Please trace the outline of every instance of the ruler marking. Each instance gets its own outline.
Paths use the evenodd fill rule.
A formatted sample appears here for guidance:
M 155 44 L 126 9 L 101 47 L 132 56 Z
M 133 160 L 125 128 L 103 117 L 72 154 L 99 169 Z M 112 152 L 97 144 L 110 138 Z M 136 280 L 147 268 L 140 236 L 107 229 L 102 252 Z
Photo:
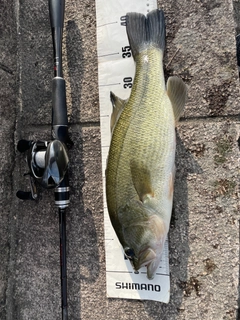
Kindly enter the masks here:
M 113 21 L 115 22 L 104 23 L 106 24 L 98 25 L 97 28 L 98 28 L 109 25 L 118 23 L 118 21 Z
M 130 274 L 134 272 L 130 271 L 118 271 L 110 270 L 106 270 L 106 272 L 111 273 L 121 273 L 119 274 L 125 273 Z
M 99 87 L 103 87 L 112 86 L 119 85 L 122 83 L 113 83 L 109 84 L 101 84 L 103 85 L 99 84 Z
M 101 55 L 99 55 L 98 58 L 110 56 L 117 55 L 119 55 L 119 52 L 114 52 L 116 53 L 112 53 Z

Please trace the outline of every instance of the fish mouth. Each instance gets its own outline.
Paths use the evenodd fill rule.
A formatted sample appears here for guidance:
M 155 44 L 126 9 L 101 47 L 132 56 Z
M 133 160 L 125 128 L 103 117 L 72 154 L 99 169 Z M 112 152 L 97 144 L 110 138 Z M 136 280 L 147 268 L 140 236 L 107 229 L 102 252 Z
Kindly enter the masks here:
M 148 247 L 144 249 L 139 252 L 138 259 L 135 255 L 131 257 L 132 256 L 128 257 L 134 269 L 137 271 L 142 267 L 146 266 L 147 268 L 147 276 L 149 280 L 152 280 L 154 277 L 155 272 L 159 264 L 160 260 L 154 250 Z

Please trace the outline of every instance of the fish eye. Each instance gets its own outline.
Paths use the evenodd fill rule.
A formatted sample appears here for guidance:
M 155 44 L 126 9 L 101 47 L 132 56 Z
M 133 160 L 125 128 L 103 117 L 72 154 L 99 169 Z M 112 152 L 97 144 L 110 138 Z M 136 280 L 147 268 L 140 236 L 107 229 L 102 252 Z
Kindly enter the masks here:
M 130 248 L 126 248 L 128 249 L 125 249 L 125 253 L 126 257 L 130 260 L 134 260 L 133 259 L 135 255 L 134 250 Z

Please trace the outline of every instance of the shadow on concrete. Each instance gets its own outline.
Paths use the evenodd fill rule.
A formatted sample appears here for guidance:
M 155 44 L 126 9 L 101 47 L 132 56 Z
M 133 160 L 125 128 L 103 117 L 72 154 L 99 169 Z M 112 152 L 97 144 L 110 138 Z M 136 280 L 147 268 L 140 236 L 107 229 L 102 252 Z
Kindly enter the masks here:
M 238 306 L 236 318 L 236 320 L 240 320 L 240 263 L 239 265 L 239 271 L 238 286 L 238 298 L 237 302 Z M 239 240 L 240 238 L 240 219 L 239 221 Z M 240 260 L 240 249 L 239 251 L 239 262 Z
M 238 64 L 238 69 L 240 65 L 240 3 L 237 1 L 233 1 L 233 14 L 236 25 L 236 64 Z M 238 308 L 236 318 L 236 320 L 240 320 L 240 265 L 239 267 L 238 286 L 238 300 L 237 298 Z M 239 137 L 237 142 L 240 150 L 240 137 Z M 240 219 L 239 221 L 239 240 L 240 238 Z M 240 247 L 239 249 L 239 262 L 240 260 Z M 239 72 L 239 76 L 240 78 L 240 74 Z M 240 116 L 239 114 L 239 118 L 240 120 Z
M 0 319 L 5 320 L 7 316 L 7 296 L 9 289 L 9 279 L 11 270 L 9 264 L 11 253 L 11 217 L 12 219 L 11 211 L 13 180 L 12 176 L 15 158 L 14 149 L 14 130 L 16 121 L 17 85 L 17 44 L 16 23 L 14 13 L 14 2 L 1 1 L 0 20 L 0 36 L 2 41 L 0 43 L 0 120 L 1 124 L 0 135 L 1 143 L 0 164 L 0 191 L 1 195 L 0 204 L 0 219 L 1 223 L 0 236 L 0 261 Z
M 179 319 L 179 314 L 181 311 L 181 305 L 183 296 L 189 280 L 188 277 L 187 270 L 188 260 L 190 252 L 189 247 L 189 234 L 188 230 L 189 226 L 188 195 L 187 176 L 194 173 L 198 174 L 202 173 L 202 170 L 192 155 L 185 147 L 178 133 L 177 134 L 176 165 L 176 172 L 174 192 L 173 209 L 169 233 L 169 258 L 171 281 L 171 291 L 170 300 L 168 304 L 149 301 L 144 302 L 145 309 L 151 317 L 151 319 L 171 320 L 175 320 Z M 156 313 L 156 307 L 160 311 Z
M 68 293 L 69 317 L 73 320 L 77 320 L 81 319 L 81 281 L 86 285 L 89 283 L 95 282 L 99 275 L 99 257 L 97 243 L 97 235 L 91 210 L 85 208 L 83 196 L 83 189 L 85 181 L 85 173 L 84 159 L 87 155 L 84 155 L 84 139 L 82 126 L 77 124 L 71 130 L 71 123 L 76 124 L 81 120 L 81 115 L 80 106 L 82 87 L 81 81 L 84 70 L 83 53 L 82 40 L 79 28 L 74 21 L 68 21 L 66 29 L 66 38 L 67 58 L 71 91 L 71 96 L 72 108 L 70 116 L 70 138 L 74 141 L 74 146 L 69 152 L 71 166 L 70 171 L 71 199 L 71 205 L 69 211 L 69 215 L 67 223 L 68 255 Z
M 20 110 L 23 111 L 19 114 L 20 120 L 23 130 L 33 124 L 37 131 L 39 128 L 36 124 L 46 125 L 47 124 L 51 125 L 51 107 L 52 85 L 52 79 L 54 75 L 53 66 L 53 50 L 51 30 L 47 2 L 38 2 L 37 6 L 28 1 L 22 1 L 19 7 L 19 61 L 20 68 L 19 73 L 20 97 Z
M 69 73 L 71 98 L 72 109 L 69 113 L 69 120 L 70 124 L 73 123 L 78 123 L 81 119 L 81 114 L 80 107 L 82 92 L 82 82 L 84 70 L 84 59 L 83 52 L 82 39 L 79 28 L 75 22 L 70 20 L 67 24 L 66 29 L 66 38 L 67 60 Z

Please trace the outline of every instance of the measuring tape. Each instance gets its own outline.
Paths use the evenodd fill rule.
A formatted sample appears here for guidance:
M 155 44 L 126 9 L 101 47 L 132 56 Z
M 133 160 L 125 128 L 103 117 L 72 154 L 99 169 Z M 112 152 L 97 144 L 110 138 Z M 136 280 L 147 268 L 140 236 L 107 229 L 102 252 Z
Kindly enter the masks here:
M 103 182 L 104 194 L 104 217 L 105 239 L 106 265 L 107 297 L 116 298 L 152 300 L 168 303 L 170 294 L 169 260 L 168 253 L 168 241 L 166 241 L 165 246 L 160 265 L 153 280 L 148 280 L 146 274 L 146 267 L 141 268 L 138 272 L 135 273 L 130 263 L 124 256 L 122 247 L 119 242 L 110 221 L 107 208 L 105 189 L 105 174 L 106 164 L 111 137 L 110 130 L 110 121 L 112 110 L 112 105 L 110 99 L 110 90 L 119 97 L 126 100 L 130 95 L 135 72 L 135 67 L 126 32 L 126 12 L 137 12 L 145 14 L 152 10 L 157 8 L 157 4 L 156 0 L 96 0 L 97 30 L 98 66 L 99 95 L 100 105 L 101 141 Z

